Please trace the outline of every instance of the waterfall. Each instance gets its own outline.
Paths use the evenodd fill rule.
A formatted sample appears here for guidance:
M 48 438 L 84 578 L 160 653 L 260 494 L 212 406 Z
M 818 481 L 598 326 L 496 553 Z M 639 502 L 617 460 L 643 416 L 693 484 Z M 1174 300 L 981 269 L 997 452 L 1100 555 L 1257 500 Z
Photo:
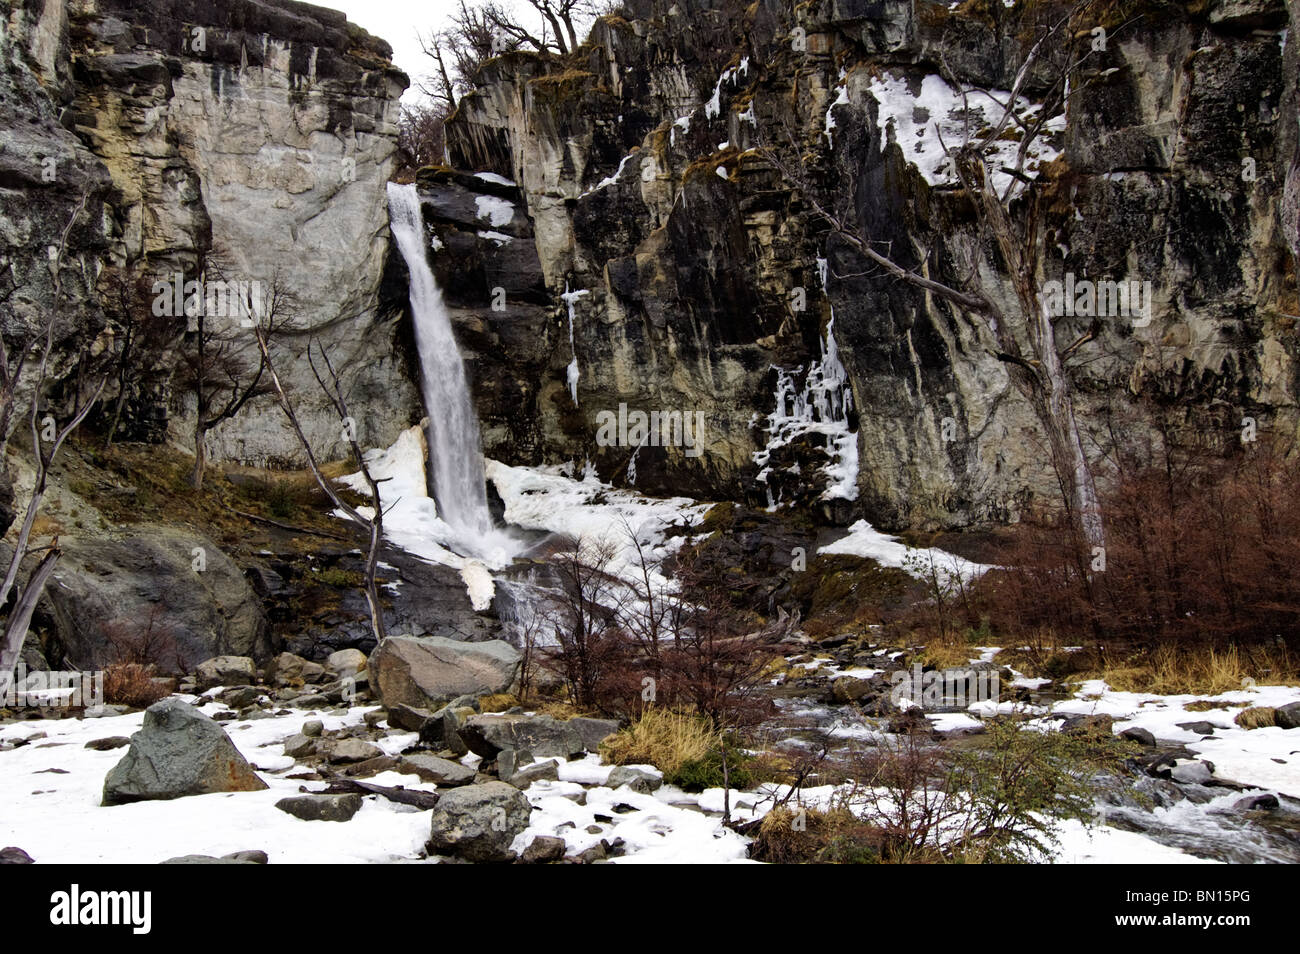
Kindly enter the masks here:
M 421 209 L 415 184 L 388 183 L 390 228 L 409 271 L 409 295 L 421 370 L 422 393 L 429 420 L 428 451 L 432 488 L 440 517 L 469 544 L 492 531 L 493 526 L 487 503 L 478 421 L 468 387 L 464 366 L 456 343 L 448 313 L 427 258 Z

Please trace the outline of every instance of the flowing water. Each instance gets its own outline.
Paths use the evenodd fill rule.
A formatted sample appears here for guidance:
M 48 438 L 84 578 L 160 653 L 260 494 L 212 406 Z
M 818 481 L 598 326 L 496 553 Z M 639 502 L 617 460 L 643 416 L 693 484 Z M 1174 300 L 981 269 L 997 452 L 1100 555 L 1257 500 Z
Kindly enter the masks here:
M 388 194 L 391 231 L 409 271 L 409 294 L 421 371 L 422 393 L 429 420 L 427 436 L 432 489 L 441 518 L 469 544 L 492 533 L 493 523 L 488 507 L 477 417 L 448 313 L 427 258 L 425 233 L 415 184 L 388 183 Z

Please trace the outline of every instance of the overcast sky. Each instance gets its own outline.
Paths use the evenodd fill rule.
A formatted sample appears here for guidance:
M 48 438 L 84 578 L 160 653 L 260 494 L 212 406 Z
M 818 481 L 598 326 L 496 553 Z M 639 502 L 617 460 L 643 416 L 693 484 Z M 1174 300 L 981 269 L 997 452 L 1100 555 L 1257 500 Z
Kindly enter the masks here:
M 414 86 L 427 71 L 426 60 L 420 45 L 419 35 L 427 35 L 445 24 L 448 14 L 455 7 L 454 0 L 315 0 L 320 5 L 343 11 L 351 21 L 388 42 L 393 47 L 395 64 L 409 75 Z M 415 91 L 409 89 L 404 99 L 410 99 Z

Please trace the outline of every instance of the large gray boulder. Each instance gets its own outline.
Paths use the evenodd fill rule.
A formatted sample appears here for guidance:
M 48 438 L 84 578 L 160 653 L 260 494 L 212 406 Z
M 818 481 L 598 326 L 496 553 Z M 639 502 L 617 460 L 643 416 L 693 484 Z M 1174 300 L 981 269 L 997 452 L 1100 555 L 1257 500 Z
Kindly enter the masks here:
M 495 781 L 453 789 L 444 794 L 433 811 L 431 822 L 430 850 L 436 853 L 453 855 L 469 861 L 482 862 L 503 862 L 515 859 L 510 846 L 516 836 L 526 830 L 532 810 L 531 804 L 521 791 L 503 782 Z
M 271 650 L 270 630 L 261 602 L 240 569 L 209 537 L 181 528 L 157 525 L 141 525 L 103 537 L 67 535 L 59 539 L 63 554 L 45 594 L 56 636 L 77 668 L 94 669 L 113 661 L 112 640 L 150 633 L 160 648 L 156 662 L 166 671 L 177 671 L 219 654 L 266 658 Z
M 249 686 L 257 681 L 256 665 L 253 659 L 247 656 L 223 655 L 205 659 L 196 668 L 197 684 L 200 689 L 206 689 L 218 686 Z
M 483 695 L 504 692 L 514 683 L 518 675 L 521 658 L 515 647 L 502 640 L 470 643 L 439 637 L 396 636 L 384 639 L 371 655 L 368 666 L 372 686 L 385 706 L 390 708 L 398 704 L 433 710 L 462 695 Z
M 141 731 L 132 736 L 129 751 L 107 775 L 103 792 L 103 804 L 107 806 L 146 800 L 158 800 L 218 792 L 258 791 L 268 787 L 257 775 L 217 723 L 191 706 L 174 697 L 155 703 L 146 712 Z
M 503 750 L 528 750 L 536 757 L 560 756 L 567 759 L 581 755 L 586 748 L 582 735 L 571 723 L 557 720 L 549 716 L 525 715 L 489 715 L 476 715 L 468 719 L 460 730 L 460 735 L 470 750 L 487 759 L 495 758 Z

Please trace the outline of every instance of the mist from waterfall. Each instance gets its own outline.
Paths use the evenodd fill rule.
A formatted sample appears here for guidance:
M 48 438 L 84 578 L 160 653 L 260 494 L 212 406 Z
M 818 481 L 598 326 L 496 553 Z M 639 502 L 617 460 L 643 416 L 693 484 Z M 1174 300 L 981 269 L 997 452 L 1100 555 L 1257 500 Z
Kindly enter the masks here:
M 428 460 L 434 496 L 440 516 L 470 547 L 494 530 L 488 507 L 478 421 L 449 316 L 426 254 L 426 240 L 418 194 L 414 184 L 387 184 L 391 231 L 409 271 L 409 294 L 420 366 L 422 392 L 428 417 Z

